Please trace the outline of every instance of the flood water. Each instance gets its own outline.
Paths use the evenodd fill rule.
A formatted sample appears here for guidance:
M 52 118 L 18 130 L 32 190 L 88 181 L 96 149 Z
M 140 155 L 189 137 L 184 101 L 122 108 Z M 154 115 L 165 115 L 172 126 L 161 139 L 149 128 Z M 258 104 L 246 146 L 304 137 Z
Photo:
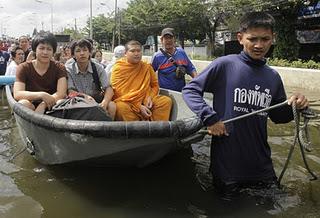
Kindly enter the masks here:
M 48 167 L 40 164 L 36 161 L 26 152 L 19 155 L 12 161 L 8 161 L 12 155 L 21 149 L 23 145 L 9 107 L 6 102 L 1 102 L 0 108 L 0 218 L 57 218 L 103 218 L 107 217 L 116 218 L 164 218 L 193 217 L 197 218 L 220 217 L 319 217 L 320 203 L 320 180 L 309 181 L 310 177 L 303 164 L 298 147 L 297 146 L 287 171 L 283 179 L 284 190 L 274 193 L 257 193 L 229 201 L 221 200 L 210 188 L 210 178 L 207 173 L 208 167 L 210 138 L 207 138 L 189 148 L 170 156 L 148 167 L 141 169 L 119 169 L 72 166 Z M 269 140 L 272 147 L 274 164 L 278 176 L 282 168 L 293 140 L 293 123 L 283 125 L 269 125 Z M 310 131 L 313 151 L 307 154 L 307 160 L 315 174 L 320 175 L 320 120 L 310 123 Z

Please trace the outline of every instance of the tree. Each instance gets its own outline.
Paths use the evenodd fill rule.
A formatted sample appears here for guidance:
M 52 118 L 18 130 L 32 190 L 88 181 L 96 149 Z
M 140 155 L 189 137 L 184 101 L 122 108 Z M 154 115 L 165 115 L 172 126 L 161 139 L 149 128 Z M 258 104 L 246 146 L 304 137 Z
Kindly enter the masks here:
M 132 0 L 129 4 L 124 14 L 123 31 L 127 40 L 132 39 L 136 39 L 143 43 L 148 35 L 158 35 L 163 27 L 169 26 L 175 28 L 182 46 L 185 39 L 189 39 L 195 42 L 196 39 L 201 40 L 207 37 L 208 41 L 209 55 L 213 55 L 214 49 L 210 50 L 211 47 L 214 48 L 215 42 L 215 31 L 221 26 L 227 25 L 233 32 L 237 31 L 239 18 L 245 13 L 252 11 L 267 11 L 274 15 L 277 21 L 276 32 L 278 33 L 277 44 L 274 54 L 277 57 L 285 57 L 289 59 L 295 59 L 298 53 L 299 45 L 295 37 L 295 27 L 297 11 L 306 1 L 300 0 L 206 0 L 182 0 L 178 1 L 172 0 Z
M 297 17 L 299 9 L 306 5 L 306 1 L 291 0 L 277 8 L 279 10 L 274 10 L 273 13 L 276 19 L 276 31 L 277 35 L 276 40 L 276 45 L 272 55 L 276 58 L 285 59 L 291 60 L 290 61 L 298 59 L 300 45 L 297 39 L 296 32 L 297 21 Z
M 62 34 L 69 35 L 70 35 L 71 39 L 78 39 L 83 38 L 83 34 L 82 34 L 73 28 L 64 28 L 62 32 Z
M 124 10 L 124 15 L 122 21 L 122 27 L 121 29 L 124 36 L 124 40 L 127 41 L 133 39 L 140 41 L 142 43 L 144 43 L 148 35 L 158 34 L 159 30 L 165 25 L 159 20 L 159 14 L 160 14 L 158 5 L 157 1 L 149 0 L 135 0 L 130 2 L 129 3 L 127 9 Z
M 92 18 L 93 38 L 96 41 L 100 44 L 103 43 L 109 43 L 112 41 L 112 37 L 113 31 L 112 31 L 114 27 L 114 22 L 112 17 L 105 17 L 104 14 L 100 14 Z M 90 22 L 88 18 L 87 25 L 84 30 L 87 34 L 88 35 L 89 35 L 90 28 L 89 30 L 90 23 L 89 25 Z
M 252 11 L 266 11 L 273 15 L 276 20 L 276 24 L 275 31 L 277 34 L 276 41 L 276 45 L 273 53 L 274 57 L 283 58 L 291 60 L 297 59 L 298 55 L 299 48 L 299 44 L 296 38 L 296 32 L 295 34 L 296 27 L 298 10 L 307 3 L 311 4 L 311 1 L 301 0 L 240 0 L 216 1 L 211 1 L 212 7 L 217 9 L 215 13 L 223 13 L 224 17 L 226 21 L 233 31 L 237 31 L 234 24 L 234 21 L 238 21 L 241 16 L 245 13 Z
M 183 46 L 184 39 L 189 39 L 195 42 L 195 39 L 204 39 L 207 31 L 208 23 L 205 16 L 206 8 L 203 0 L 182 0 L 178 1 L 172 0 L 134 0 L 129 3 L 128 7 L 125 11 L 123 21 L 123 31 L 128 38 L 135 38 L 141 42 L 145 42 L 147 35 L 159 35 L 161 31 L 164 27 L 170 27 L 174 28 L 181 43 Z
M 178 1 L 174 0 L 132 0 L 128 3 L 128 7 L 119 11 L 118 20 L 121 16 L 121 41 L 127 41 L 134 39 L 139 41 L 143 44 L 149 35 L 158 36 L 164 27 L 174 27 L 181 45 L 183 46 L 184 40 L 190 40 L 194 42 L 197 40 L 209 39 L 208 48 L 214 48 L 215 42 L 215 34 L 218 29 L 223 26 L 227 26 L 232 31 L 236 32 L 239 24 L 239 19 L 244 13 L 252 11 L 266 11 L 275 16 L 277 25 L 275 30 L 277 34 L 276 45 L 274 52 L 274 57 L 285 58 L 293 60 L 297 58 L 299 47 L 295 33 L 295 27 L 297 19 L 297 12 L 302 6 L 306 4 L 307 0 L 182 0 Z M 111 42 L 113 31 L 115 27 L 114 14 L 111 14 L 107 17 L 100 15 L 93 18 L 93 38 L 99 42 Z M 89 20 L 88 24 L 84 31 L 89 33 Z M 213 54 L 213 49 L 209 52 L 209 56 Z

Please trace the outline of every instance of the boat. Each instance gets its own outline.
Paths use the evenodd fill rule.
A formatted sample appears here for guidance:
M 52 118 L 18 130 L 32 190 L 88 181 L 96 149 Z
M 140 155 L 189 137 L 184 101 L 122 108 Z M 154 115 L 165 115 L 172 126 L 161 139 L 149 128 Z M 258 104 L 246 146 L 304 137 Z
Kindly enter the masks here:
M 126 166 L 143 167 L 151 164 L 161 159 L 171 153 L 184 148 L 192 143 L 203 139 L 203 134 L 198 133 L 202 126 L 202 122 L 195 115 L 187 106 L 183 100 L 181 93 L 169 90 L 161 89 L 160 94 L 169 96 L 173 101 L 173 106 L 170 117 L 170 121 L 132 121 L 128 122 L 122 121 L 87 121 L 56 118 L 45 114 L 38 114 L 19 103 L 13 98 L 10 85 L 6 85 L 5 89 L 8 102 L 13 112 L 18 129 L 22 140 L 28 152 L 37 160 L 41 163 L 47 165 L 54 165 L 74 163 L 96 164 L 110 166 Z

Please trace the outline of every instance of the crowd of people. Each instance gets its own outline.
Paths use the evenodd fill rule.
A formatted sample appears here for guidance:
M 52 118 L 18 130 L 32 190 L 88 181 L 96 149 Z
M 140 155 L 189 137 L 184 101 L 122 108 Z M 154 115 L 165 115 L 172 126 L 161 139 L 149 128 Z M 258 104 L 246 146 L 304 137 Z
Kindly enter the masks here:
M 57 48 L 57 41 L 52 33 L 42 33 L 31 40 L 25 36 L 19 37 L 18 41 L 0 53 L 0 65 L 1 73 L 10 76 L 16 76 L 16 81 L 13 90 L 14 98 L 19 102 L 27 107 L 40 113 L 44 113 L 52 108 L 59 100 L 79 92 L 87 99 L 96 101 L 113 120 L 125 121 L 142 120 L 169 120 L 172 102 L 169 97 L 159 95 L 159 87 L 181 92 L 185 82 L 185 74 L 195 77 L 197 73 L 195 68 L 183 49 L 176 47 L 175 43 L 176 39 L 173 28 L 166 28 L 162 31 L 161 39 L 164 46 L 162 52 L 155 53 L 151 64 L 142 61 L 142 45 L 138 42 L 133 40 L 124 45 L 115 46 L 113 58 L 110 62 L 104 61 L 102 51 L 94 47 L 93 40 L 85 38 L 76 40 Z M 183 75 L 177 76 L 177 68 L 184 68 Z
M 270 148 L 267 141 L 267 117 L 277 123 L 285 123 L 293 119 L 293 114 L 290 108 L 293 103 L 300 109 L 305 108 L 309 105 L 306 97 L 299 93 L 294 94 L 288 98 L 288 106 L 225 125 L 223 121 L 243 114 L 247 112 L 262 109 L 286 100 L 287 98 L 283 84 L 278 73 L 266 64 L 265 56 L 269 50 L 274 39 L 273 29 L 275 24 L 274 18 L 269 14 L 262 12 L 252 12 L 245 15 L 240 21 L 240 27 L 237 37 L 244 50 L 240 54 L 230 55 L 215 59 L 203 72 L 198 75 L 196 69 L 182 48 L 176 46 L 176 36 L 173 28 L 165 28 L 161 33 L 161 40 L 163 47 L 152 56 L 151 64 L 142 61 L 142 45 L 137 41 L 133 40 L 114 48 L 114 58 L 108 63 L 103 58 L 101 51 L 94 48 L 91 39 L 82 39 L 74 41 L 60 50 L 60 55 L 54 56 L 58 44 L 52 34 L 37 35 L 32 41 L 32 49 L 28 48 L 28 38 L 20 37 L 18 45 L 10 50 L 11 56 L 11 64 L 7 67 L 9 56 L 6 52 L 0 51 L 0 74 L 16 75 L 16 81 L 14 85 L 14 98 L 27 107 L 40 113 L 50 109 L 61 99 L 65 98 L 68 94 L 80 93 L 89 99 L 95 100 L 113 120 L 124 121 L 136 121 L 140 120 L 155 121 L 169 121 L 172 104 L 172 98 L 159 94 L 159 88 L 163 88 L 181 92 L 187 104 L 201 120 L 212 136 L 211 163 L 210 169 L 214 179 L 214 184 L 217 189 L 223 192 L 230 192 L 246 186 L 261 184 L 273 185 L 276 181 L 276 177 L 273 167 Z M 213 104 L 209 106 L 203 98 L 204 92 L 212 93 L 214 97 Z M 185 75 L 189 75 L 193 79 L 186 86 Z

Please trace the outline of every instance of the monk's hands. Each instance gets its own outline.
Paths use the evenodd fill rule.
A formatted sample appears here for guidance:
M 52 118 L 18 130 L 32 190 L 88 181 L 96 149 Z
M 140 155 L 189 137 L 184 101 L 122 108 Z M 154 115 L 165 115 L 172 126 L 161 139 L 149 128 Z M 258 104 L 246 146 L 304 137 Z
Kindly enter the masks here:
M 151 110 L 144 105 L 141 105 L 140 109 L 141 115 L 142 115 L 144 119 L 149 120 L 149 119 L 152 115 L 152 114 Z
M 153 105 L 153 103 L 151 97 L 149 96 L 146 101 L 146 102 L 145 106 L 149 109 L 151 109 Z
M 288 100 L 288 104 L 291 105 L 294 103 L 295 103 L 297 109 L 303 109 L 309 106 L 309 102 L 307 98 L 303 95 L 299 93 L 295 93 L 297 94 L 293 94 Z
M 221 121 L 219 121 L 214 124 L 208 127 L 207 128 L 209 134 L 215 136 L 221 136 L 225 135 L 228 136 L 228 134 L 225 126 L 223 122 Z
M 145 101 L 144 105 L 141 105 L 140 109 L 141 113 L 141 115 L 142 115 L 144 119 L 148 120 L 150 119 L 152 115 L 152 111 L 151 110 L 153 106 L 153 103 L 151 98 L 149 95 Z

